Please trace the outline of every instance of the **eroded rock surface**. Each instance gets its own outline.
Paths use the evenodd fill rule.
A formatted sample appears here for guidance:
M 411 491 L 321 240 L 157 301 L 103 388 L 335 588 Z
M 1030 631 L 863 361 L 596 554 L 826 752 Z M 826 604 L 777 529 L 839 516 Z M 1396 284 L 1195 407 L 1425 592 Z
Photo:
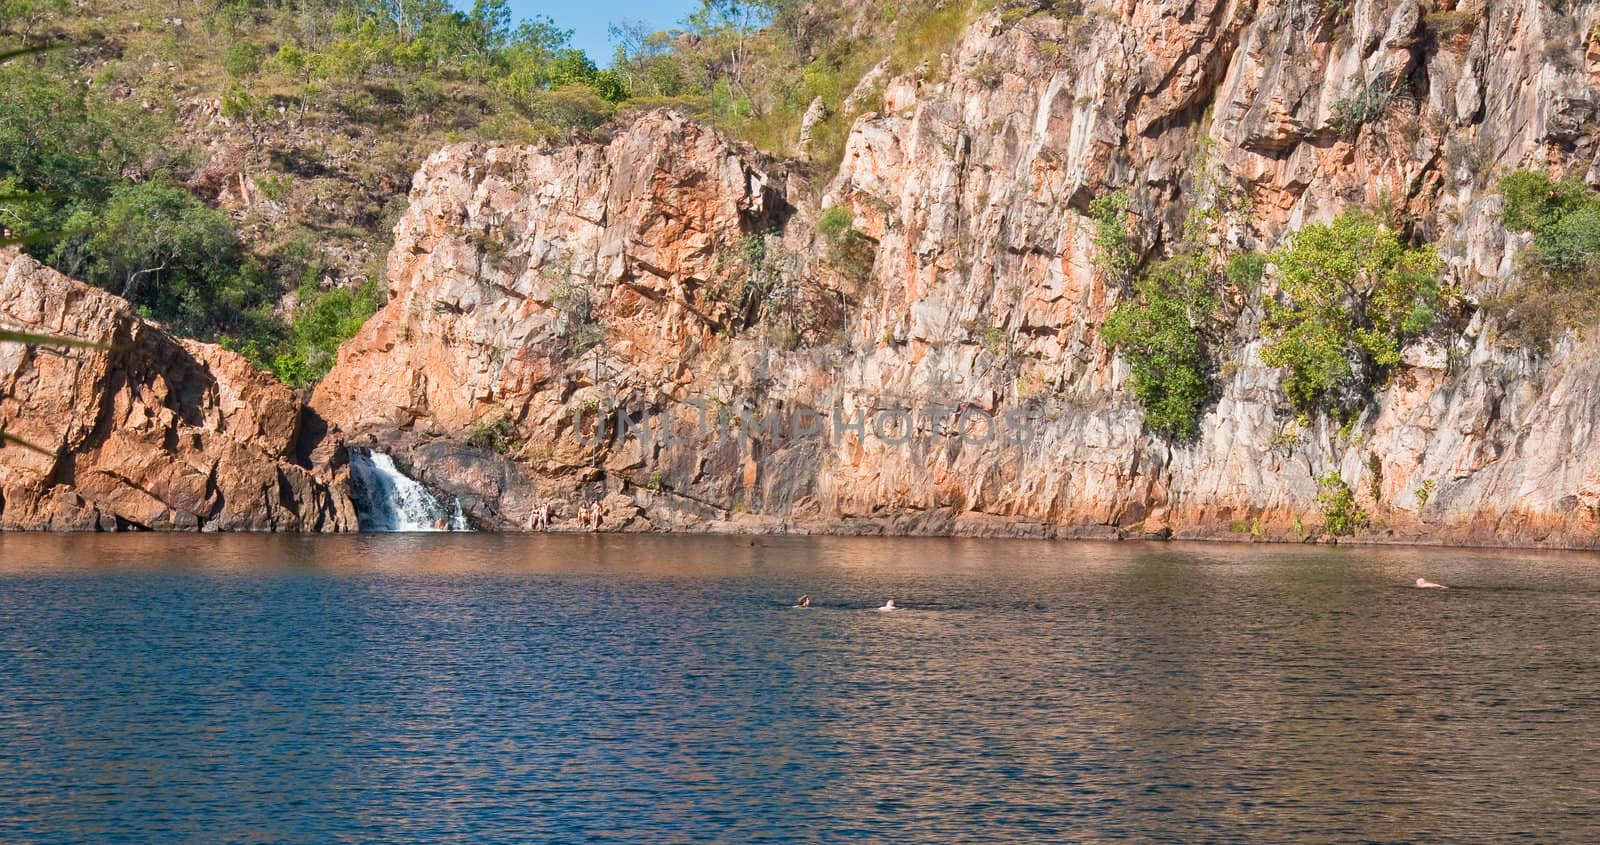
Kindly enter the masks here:
M 329 467 L 314 471 L 296 458 L 304 406 L 293 392 L 237 355 L 212 345 L 177 339 L 135 315 L 126 301 L 65 277 L 12 249 L 0 252 L 0 327 L 103 343 L 113 349 L 73 349 L 0 342 L 0 423 L 6 432 L 44 449 L 43 453 L 12 444 L 0 447 L 0 528 L 75 530 L 153 529 L 319 531 L 353 530 L 356 520 L 341 478 Z
M 418 172 L 388 265 L 389 303 L 348 343 L 303 415 L 289 393 L 259 380 L 226 352 L 161 336 L 104 295 L 78 289 L 47 308 L 7 294 L 8 321 L 137 341 L 139 366 L 97 353 L 0 352 L 9 430 L 62 447 L 59 462 L 3 449 L 6 524 L 353 528 L 334 465 L 343 446 L 387 448 L 417 478 L 457 499 L 480 527 L 521 528 L 535 503 L 554 500 L 562 520 L 580 499 L 601 502 L 610 529 L 800 531 L 1308 539 L 1323 537 L 1318 479 L 1337 474 L 1369 517 L 1359 540 L 1596 546 L 1600 502 L 1600 372 L 1593 333 L 1566 336 L 1545 352 L 1510 349 L 1479 300 L 1517 288 L 1520 238 L 1502 227 L 1494 177 L 1525 165 L 1596 180 L 1597 5 L 1486 1 L 1442 19 L 1413 0 L 1262 3 L 1124 1 L 1064 17 L 988 13 L 971 24 L 948 55 L 898 76 L 880 62 L 849 99 L 883 109 L 856 117 L 837 173 L 767 159 L 690 120 L 660 111 L 631 116 L 606 135 L 535 147 L 449 146 Z M 1198 439 L 1176 445 L 1147 432 L 1124 362 L 1100 340 L 1100 327 L 1125 291 L 1096 267 L 1089 201 L 1116 190 L 1129 195 L 1137 239 L 1154 256 L 1178 238 L 1205 185 L 1224 186 L 1235 200 L 1206 236 L 1235 250 L 1270 250 L 1299 228 L 1355 208 L 1380 209 L 1438 247 L 1466 304 L 1441 342 L 1405 349 L 1404 364 L 1351 426 L 1296 416 L 1261 357 L 1260 313 L 1274 286 L 1226 292 L 1235 322 Z M 975 412 L 1027 421 L 1028 437 L 962 438 L 949 423 Z M 595 427 L 606 417 L 655 415 L 651 438 L 597 439 Z M 916 436 L 901 444 L 871 432 L 873 414 L 913 409 Z M 782 430 L 745 438 L 714 423 L 777 414 Z M 69 407 L 96 407 L 94 424 L 45 424 Z M 815 410 L 824 435 L 796 436 L 794 417 Z M 314 424 L 316 450 L 301 461 L 294 432 Z
M 1560 12 L 1540 3 L 1487 2 L 1473 25 L 1436 38 L 1416 2 L 1238 4 L 1195 0 L 1182 3 L 1125 2 L 1063 20 L 1041 15 L 1007 23 L 997 12 L 978 19 L 938 66 L 863 83 L 881 91 L 885 111 L 856 119 L 839 173 L 820 186 L 681 118 L 657 112 L 626 122 L 613 137 L 544 148 L 449 147 L 419 172 L 389 266 L 390 303 L 348 346 L 312 404 L 356 443 L 391 444 L 427 481 L 459 496 L 482 525 L 519 527 L 536 500 L 604 499 L 613 527 L 1300 539 L 1319 537 L 1318 478 L 1338 472 L 1371 518 L 1365 539 L 1593 546 L 1600 493 L 1595 344 L 1567 337 L 1546 355 L 1506 350 L 1479 313 L 1446 346 L 1407 349 L 1406 365 L 1352 429 L 1297 421 L 1259 355 L 1260 292 L 1239 305 L 1238 342 L 1222 364 L 1221 389 L 1194 444 L 1174 445 L 1146 433 L 1122 364 L 1097 333 L 1121 293 L 1095 270 L 1087 202 L 1114 189 L 1128 192 L 1146 245 L 1176 238 L 1202 166 L 1249 200 L 1248 212 L 1223 219 L 1213 236 L 1241 248 L 1270 249 L 1296 228 L 1355 207 L 1390 207 L 1441 247 L 1453 282 L 1473 298 L 1515 287 L 1517 242 L 1498 223 L 1492 175 L 1527 164 L 1586 174 L 1594 162 L 1594 81 L 1582 58 L 1596 17 L 1593 3 Z M 871 437 L 742 440 L 696 431 L 699 398 L 713 408 L 758 413 L 931 407 L 1025 412 L 1038 426 L 1028 443 L 969 443 L 936 429 L 902 446 Z M 672 414 L 688 443 L 585 444 L 597 408 Z M 1362 127 L 1340 125 L 1340 101 L 1371 88 L 1388 104 Z M 816 227 L 827 207 L 846 207 L 856 235 L 845 248 Z M 1567 39 L 1572 62 L 1546 60 Z

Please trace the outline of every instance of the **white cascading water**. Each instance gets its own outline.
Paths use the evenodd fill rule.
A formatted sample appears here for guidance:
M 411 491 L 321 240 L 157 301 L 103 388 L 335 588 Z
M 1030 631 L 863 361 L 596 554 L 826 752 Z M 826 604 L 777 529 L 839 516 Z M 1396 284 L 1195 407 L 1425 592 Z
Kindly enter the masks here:
M 350 450 L 350 467 L 359 527 L 362 531 L 381 532 L 468 531 L 470 527 L 457 500 L 448 509 L 431 490 L 399 471 L 388 453 Z M 449 528 L 439 529 L 441 521 Z

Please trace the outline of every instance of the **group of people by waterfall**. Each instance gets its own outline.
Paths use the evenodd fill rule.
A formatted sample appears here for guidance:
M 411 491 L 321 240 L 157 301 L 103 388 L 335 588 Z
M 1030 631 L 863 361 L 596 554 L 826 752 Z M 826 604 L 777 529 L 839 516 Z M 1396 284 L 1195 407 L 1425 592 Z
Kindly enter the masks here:
M 605 510 L 599 501 L 586 501 L 580 503 L 576 512 L 578 527 L 583 530 L 597 531 L 601 530 Z M 550 531 L 553 510 L 551 505 L 547 502 L 534 506 L 531 510 L 527 526 L 528 531 Z

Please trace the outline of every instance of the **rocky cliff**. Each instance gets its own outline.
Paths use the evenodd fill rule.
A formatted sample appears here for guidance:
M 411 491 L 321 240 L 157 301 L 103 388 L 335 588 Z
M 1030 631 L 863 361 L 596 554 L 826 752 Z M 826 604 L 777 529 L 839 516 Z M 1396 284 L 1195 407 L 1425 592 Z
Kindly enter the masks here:
M 110 530 L 149 529 L 338 531 L 355 529 L 355 516 L 343 483 L 327 466 L 315 471 L 295 456 L 304 418 L 302 401 L 290 390 L 239 356 L 212 345 L 177 339 L 132 313 L 125 300 L 68 279 L 12 249 L 0 252 L 0 327 L 97 343 L 106 348 L 76 348 L 0 343 L 0 421 L 5 432 L 39 448 L 40 452 L 12 443 L 0 448 L 0 529 Z
M 1487 2 L 1437 9 L 1406 0 L 1126 3 L 1009 8 L 978 15 L 949 54 L 897 77 L 881 64 L 848 100 L 860 106 L 837 170 L 766 158 L 697 123 L 661 110 L 633 116 L 603 133 L 535 147 L 448 146 L 418 172 L 388 265 L 389 302 L 343 350 L 309 407 L 332 427 L 326 443 L 384 447 L 421 480 L 457 498 L 480 527 L 521 528 L 535 503 L 603 499 L 610 528 L 1308 539 L 1326 536 L 1322 478 L 1340 477 L 1366 518 L 1356 540 L 1595 546 L 1600 507 L 1595 340 L 1569 331 L 1544 351 L 1509 346 L 1481 300 L 1524 285 L 1518 258 L 1527 241 L 1502 225 L 1494 177 L 1525 165 L 1600 181 L 1595 165 L 1600 48 L 1595 3 Z M 1446 282 L 1463 295 L 1449 331 L 1413 346 L 1359 415 L 1342 423 L 1292 407 L 1262 355 L 1261 314 L 1277 292 L 1271 268 L 1258 289 L 1230 291 L 1228 344 L 1195 439 L 1174 442 L 1152 433 L 1129 389 L 1129 366 L 1099 331 L 1127 290 L 1106 274 L 1087 213 L 1094 197 L 1126 193 L 1134 238 L 1147 258 L 1170 247 L 1220 189 L 1234 199 L 1207 220 L 1206 243 L 1264 253 L 1304 227 L 1357 207 L 1377 210 L 1441 252 Z
M 1319 478 L 1337 472 L 1368 516 L 1362 538 L 1594 546 L 1600 487 L 1593 343 L 1568 334 L 1547 353 L 1508 350 L 1474 302 L 1518 285 L 1517 240 L 1500 225 L 1492 176 L 1525 164 L 1594 175 L 1595 6 L 1497 2 L 1436 11 L 1411 2 L 1191 3 L 1126 2 L 1064 15 L 989 12 L 970 25 L 952 53 L 903 77 L 873 72 L 853 100 L 877 104 L 855 121 L 840 169 L 822 184 L 671 114 L 647 113 L 604 137 L 544 148 L 447 147 L 419 172 L 389 265 L 390 303 L 345 350 L 312 405 L 358 441 L 388 441 L 427 481 L 458 494 L 483 525 L 517 527 L 535 500 L 606 496 L 613 526 L 1114 536 L 1317 537 Z M 1216 222 L 1210 237 L 1247 249 L 1268 250 L 1298 228 L 1354 207 L 1386 208 L 1438 246 L 1464 299 L 1460 331 L 1405 351 L 1405 363 L 1351 426 L 1295 414 L 1259 353 L 1260 292 L 1241 305 L 1217 391 L 1194 442 L 1174 444 L 1147 432 L 1124 365 L 1097 332 L 1122 292 L 1097 269 L 1088 201 L 1118 189 L 1129 194 L 1139 240 L 1153 251 L 1176 239 L 1205 177 L 1247 200 Z M 846 426 L 820 437 L 719 435 L 716 420 L 814 411 Z M 597 417 L 667 415 L 686 435 L 592 443 Z M 1027 416 L 1028 437 L 963 437 L 949 428 L 964 410 Z M 912 409 L 916 437 L 876 437 L 869 422 L 896 408 Z M 1382 105 L 1352 131 L 1341 102 L 1370 91 Z M 817 222 L 834 205 L 849 210 L 846 237 Z

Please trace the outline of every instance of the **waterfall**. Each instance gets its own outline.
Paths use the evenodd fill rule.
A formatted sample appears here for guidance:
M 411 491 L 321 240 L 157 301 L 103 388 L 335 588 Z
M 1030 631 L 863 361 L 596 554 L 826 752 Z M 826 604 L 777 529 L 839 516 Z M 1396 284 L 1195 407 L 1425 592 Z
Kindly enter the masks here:
M 471 530 L 458 501 L 453 499 L 448 509 L 431 490 L 398 470 L 390 455 L 381 452 L 352 449 L 350 453 L 352 488 L 360 530 L 374 532 L 408 532 L 444 530 L 436 527 L 442 519 L 451 531 Z

